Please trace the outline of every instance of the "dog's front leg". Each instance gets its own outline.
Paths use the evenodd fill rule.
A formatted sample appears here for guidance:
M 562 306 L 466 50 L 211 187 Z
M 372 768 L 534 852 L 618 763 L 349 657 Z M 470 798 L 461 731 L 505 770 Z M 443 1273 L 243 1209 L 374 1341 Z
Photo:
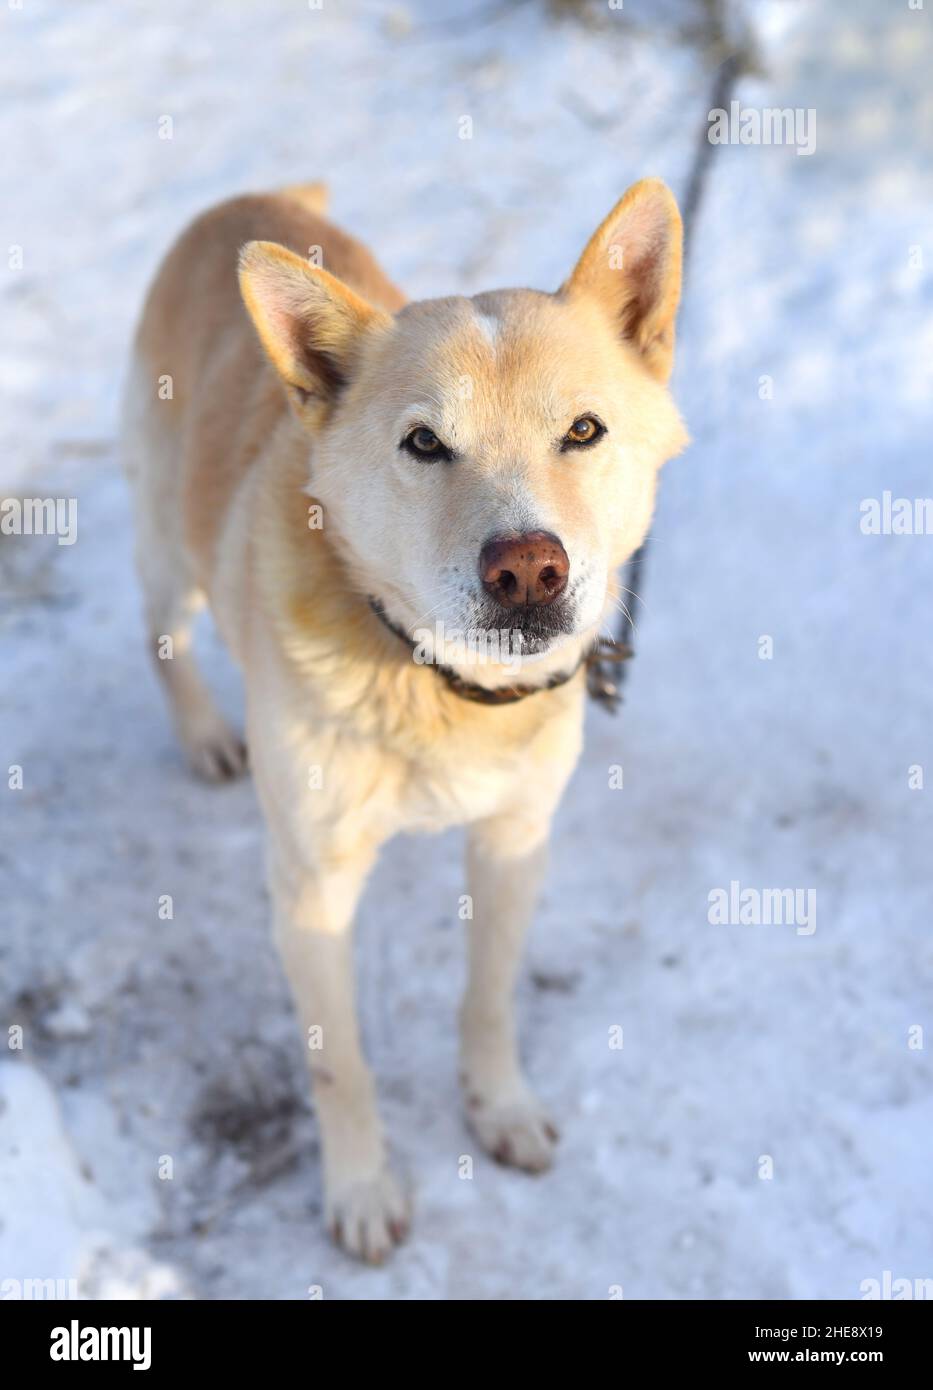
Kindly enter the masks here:
M 362 1053 L 355 1004 L 352 928 L 356 906 L 374 855 L 370 848 L 349 854 L 343 848 L 339 857 L 316 853 L 313 867 L 302 861 L 300 869 L 274 851 L 270 856 L 270 881 L 274 902 L 275 935 L 303 1029 L 323 1149 L 326 1219 L 334 1239 L 350 1253 L 378 1264 L 407 1232 L 407 1203 L 387 1164 L 385 1140 L 377 1109 L 373 1079 Z
M 547 825 L 530 825 L 510 815 L 479 822 L 469 833 L 467 853 L 468 884 L 473 914 L 469 924 L 469 961 L 468 982 L 461 1013 L 461 1078 L 464 1088 L 467 1120 L 485 1148 L 498 1160 L 529 1171 L 543 1171 L 551 1162 L 558 1133 L 524 1078 L 518 1056 L 513 994 L 525 933 L 530 922 L 545 862 Z

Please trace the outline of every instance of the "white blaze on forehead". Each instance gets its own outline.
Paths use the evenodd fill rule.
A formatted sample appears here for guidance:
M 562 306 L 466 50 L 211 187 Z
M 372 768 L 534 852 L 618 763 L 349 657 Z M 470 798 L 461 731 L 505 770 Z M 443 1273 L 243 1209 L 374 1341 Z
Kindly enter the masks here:
M 490 345 L 494 346 L 500 326 L 500 321 L 492 315 L 486 314 L 477 310 L 474 314 L 474 319 L 482 335 Z

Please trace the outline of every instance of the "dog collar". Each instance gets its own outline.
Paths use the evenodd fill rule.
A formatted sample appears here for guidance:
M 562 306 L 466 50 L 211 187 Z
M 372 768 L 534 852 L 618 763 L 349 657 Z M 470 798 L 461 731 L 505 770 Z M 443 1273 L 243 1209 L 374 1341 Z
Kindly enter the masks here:
M 555 689 L 568 683 L 584 665 L 587 671 L 587 688 L 589 695 L 611 712 L 615 712 L 622 700 L 618 682 L 609 677 L 606 664 L 616 665 L 630 658 L 634 655 L 631 646 L 601 636 L 567 673 L 557 673 L 542 685 L 512 685 L 490 688 L 466 680 L 450 666 L 436 662 L 429 663 L 452 692 L 464 700 L 492 706 L 512 704 L 538 693 Z M 369 597 L 369 606 L 384 626 L 414 652 L 418 645 L 403 628 L 389 618 L 384 606 L 377 598 Z

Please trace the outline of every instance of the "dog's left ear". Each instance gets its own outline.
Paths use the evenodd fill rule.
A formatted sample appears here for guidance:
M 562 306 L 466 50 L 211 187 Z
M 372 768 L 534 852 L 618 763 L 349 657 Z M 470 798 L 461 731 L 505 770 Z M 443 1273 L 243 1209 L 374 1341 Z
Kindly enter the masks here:
M 620 335 L 636 349 L 650 373 L 663 383 L 669 379 L 673 363 L 676 312 L 680 296 L 682 252 L 682 222 L 674 197 L 663 181 L 649 177 L 633 185 L 592 236 L 570 277 L 559 292 L 569 297 L 584 295 L 597 298 L 614 319 Z

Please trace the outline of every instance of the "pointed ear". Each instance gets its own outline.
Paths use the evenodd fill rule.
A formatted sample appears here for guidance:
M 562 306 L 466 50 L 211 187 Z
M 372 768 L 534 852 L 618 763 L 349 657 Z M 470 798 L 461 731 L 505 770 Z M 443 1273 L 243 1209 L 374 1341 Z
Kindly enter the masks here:
M 675 318 L 680 295 L 682 251 L 682 223 L 674 197 L 662 181 L 652 178 L 639 181 L 630 188 L 594 234 L 561 292 L 569 296 L 586 295 L 597 298 L 611 315 L 620 333 L 640 354 L 649 372 L 663 383 L 667 381 L 673 365 Z
M 242 295 L 264 349 L 289 390 L 297 409 L 324 404 L 334 399 L 354 368 L 363 335 L 373 327 L 391 322 L 389 316 L 369 305 L 339 280 L 274 242 L 252 241 L 240 251 L 239 280 Z

